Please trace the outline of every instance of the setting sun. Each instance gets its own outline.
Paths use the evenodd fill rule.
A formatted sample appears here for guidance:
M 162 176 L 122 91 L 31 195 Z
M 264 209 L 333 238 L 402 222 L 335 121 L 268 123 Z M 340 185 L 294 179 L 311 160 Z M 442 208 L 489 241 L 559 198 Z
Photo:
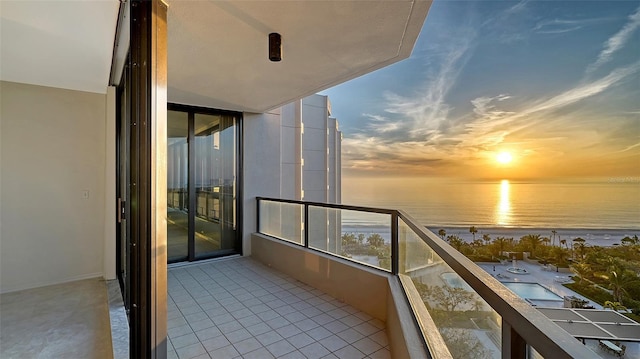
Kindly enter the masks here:
M 500 152 L 496 157 L 497 162 L 501 163 L 502 164 L 507 164 L 511 162 L 513 158 L 512 159 L 512 155 L 508 152 Z

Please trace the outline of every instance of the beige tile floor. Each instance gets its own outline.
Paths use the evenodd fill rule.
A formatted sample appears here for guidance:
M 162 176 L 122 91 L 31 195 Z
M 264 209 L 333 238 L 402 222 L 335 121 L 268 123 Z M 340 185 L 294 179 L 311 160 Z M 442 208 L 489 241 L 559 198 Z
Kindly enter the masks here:
M 168 358 L 221 358 L 342 358 L 391 358 L 384 323 L 328 295 L 269 268 L 249 258 L 235 258 L 168 269 L 168 329 L 169 335 Z
M 88 279 L 79 281 L 9 293 L 0 295 L 0 358 L 4 359 L 21 358 L 91 358 L 100 359 L 113 357 L 112 350 L 106 285 L 102 279 Z
M 390 353 L 384 323 L 292 278 L 264 266 L 249 258 L 235 258 L 168 269 L 168 323 L 169 333 L 168 358 L 343 358 L 390 358 Z M 98 278 L 79 281 L 0 295 L 0 358 L 113 358 L 106 283 Z

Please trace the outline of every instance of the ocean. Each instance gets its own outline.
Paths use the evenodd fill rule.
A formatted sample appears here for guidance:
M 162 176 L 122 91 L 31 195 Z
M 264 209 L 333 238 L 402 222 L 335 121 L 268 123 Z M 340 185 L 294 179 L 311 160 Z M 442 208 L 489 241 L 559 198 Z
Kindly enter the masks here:
M 458 180 L 439 180 L 412 178 L 398 179 L 344 178 L 342 188 L 342 203 L 345 204 L 404 210 L 420 223 L 430 228 L 475 226 L 488 228 L 519 229 L 535 228 L 556 229 L 587 229 L 598 230 L 609 229 L 630 230 L 635 234 L 640 228 L 640 178 L 614 178 L 603 181 L 579 182 L 557 182 L 487 181 L 477 182 Z M 351 224 L 358 225 L 358 219 L 354 218 Z

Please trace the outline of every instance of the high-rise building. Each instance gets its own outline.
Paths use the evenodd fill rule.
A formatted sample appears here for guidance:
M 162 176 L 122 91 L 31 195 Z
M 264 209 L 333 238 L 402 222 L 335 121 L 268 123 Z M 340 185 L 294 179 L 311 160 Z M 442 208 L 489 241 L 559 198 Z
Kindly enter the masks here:
M 281 197 L 286 198 L 317 202 L 340 203 L 341 199 L 341 145 L 342 135 L 339 129 L 337 120 L 331 116 L 331 109 L 330 100 L 327 96 L 313 95 L 282 107 L 282 166 Z

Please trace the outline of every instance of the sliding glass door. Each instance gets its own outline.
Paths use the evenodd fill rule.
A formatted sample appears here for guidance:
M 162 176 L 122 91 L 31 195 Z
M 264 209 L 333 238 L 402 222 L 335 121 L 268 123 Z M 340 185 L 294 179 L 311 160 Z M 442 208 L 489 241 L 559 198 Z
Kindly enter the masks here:
M 167 199 L 168 203 L 167 210 L 167 253 L 169 262 L 188 259 L 189 217 L 188 176 L 188 113 L 168 110 L 167 117 L 167 164 Z
M 127 218 L 127 214 L 131 212 L 129 205 L 131 203 L 130 198 L 130 132 L 131 123 L 130 92 L 131 88 L 130 81 L 128 59 L 124 69 L 118 92 L 117 104 L 118 116 L 116 123 L 116 172 L 117 213 L 116 250 L 116 260 L 117 274 L 119 281 L 127 314 L 129 313 L 130 308 L 131 252 L 131 247 L 130 222 Z
M 116 258 L 117 277 L 120 283 L 129 324 L 129 357 L 134 358 L 165 358 L 167 351 L 167 268 L 165 232 L 163 225 L 164 213 L 158 213 L 156 209 L 164 207 L 165 197 L 164 181 L 158 180 L 165 177 L 165 144 L 167 73 L 166 62 L 167 6 L 162 0 L 128 2 L 121 4 L 120 15 L 128 14 L 118 20 L 119 33 L 122 37 L 116 36 L 117 46 L 128 51 L 121 75 L 117 74 L 118 60 L 114 59 L 113 77 L 121 76 L 117 86 L 116 155 L 116 200 L 117 205 Z M 128 34 L 128 40 L 121 34 Z
M 238 208 L 238 186 L 240 114 L 170 104 L 168 114 L 168 262 L 190 261 L 237 253 L 241 250 L 237 212 Z

